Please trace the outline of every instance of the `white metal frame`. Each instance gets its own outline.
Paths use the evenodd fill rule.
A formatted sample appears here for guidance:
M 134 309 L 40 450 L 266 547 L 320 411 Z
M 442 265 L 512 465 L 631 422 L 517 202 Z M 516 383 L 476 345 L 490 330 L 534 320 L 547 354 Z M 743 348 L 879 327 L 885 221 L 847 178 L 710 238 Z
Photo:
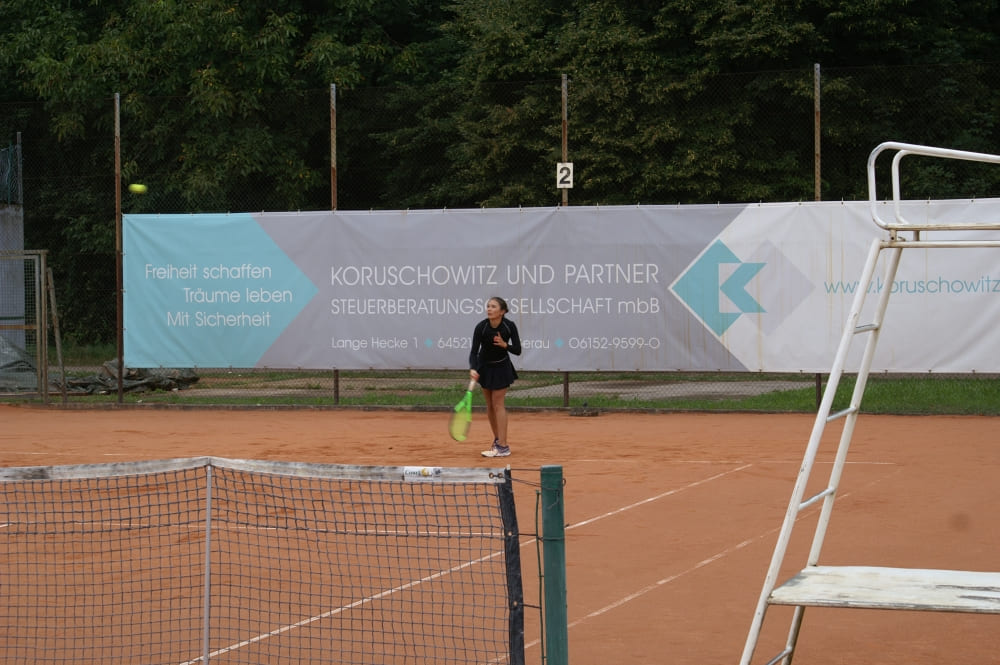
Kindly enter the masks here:
M 914 223 L 903 217 L 899 172 L 902 158 L 909 155 L 1000 164 L 1000 156 L 887 141 L 874 149 L 868 158 L 868 186 L 872 220 L 888 235 L 872 240 L 859 284 L 871 283 L 882 251 L 886 251 L 885 288 L 880 292 L 871 322 L 859 323 L 867 293 L 863 287 L 857 290 L 838 347 L 761 592 L 740 663 L 750 665 L 769 605 L 787 605 L 795 607 L 786 646 L 766 664 L 791 664 L 798 638 L 806 606 L 986 613 L 1000 614 L 1000 573 L 859 566 L 820 566 L 819 560 L 826 533 L 895 277 L 903 248 L 1000 247 L 1000 239 L 966 238 L 929 239 L 925 231 L 1000 231 L 1000 220 Z M 779 585 L 777 580 L 799 513 L 818 502 L 823 502 L 805 567 L 789 580 Z M 826 488 L 809 498 L 804 497 L 826 424 L 843 417 L 845 421 Z M 831 414 L 832 405 L 853 338 L 863 333 L 867 337 L 849 407 Z M 895 151 L 891 166 L 893 219 L 886 221 L 878 214 L 885 206 L 876 199 L 875 163 L 881 152 Z

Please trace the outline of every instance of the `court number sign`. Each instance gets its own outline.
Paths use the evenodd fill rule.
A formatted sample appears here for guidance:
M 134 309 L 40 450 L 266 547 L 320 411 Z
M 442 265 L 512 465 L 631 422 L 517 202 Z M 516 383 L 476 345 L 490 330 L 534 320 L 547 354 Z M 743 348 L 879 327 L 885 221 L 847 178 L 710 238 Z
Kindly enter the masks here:
M 571 189 L 573 186 L 573 162 L 563 162 L 561 163 L 557 163 L 556 180 L 557 189 Z

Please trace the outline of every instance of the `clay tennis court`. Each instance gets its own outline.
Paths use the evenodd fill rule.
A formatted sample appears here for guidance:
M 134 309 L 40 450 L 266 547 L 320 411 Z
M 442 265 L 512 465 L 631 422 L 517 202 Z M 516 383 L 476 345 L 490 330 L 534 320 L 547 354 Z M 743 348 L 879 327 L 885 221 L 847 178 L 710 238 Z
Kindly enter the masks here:
M 810 415 L 666 414 L 606 413 L 596 417 L 572 417 L 564 412 L 514 412 L 511 423 L 512 467 L 522 535 L 526 603 L 538 604 L 534 525 L 536 485 L 542 465 L 562 465 L 566 483 L 569 661 L 576 665 L 738 662 L 814 416 Z M 458 445 L 447 437 L 447 415 L 407 411 L 131 409 L 93 410 L 0 406 L 0 466 L 39 466 L 200 456 L 376 465 L 498 466 L 478 455 L 491 439 L 482 414 L 475 414 L 469 441 Z M 994 571 L 1000 564 L 998 419 L 982 417 L 862 417 L 859 421 L 820 562 Z M 1000 619 L 994 615 L 808 608 L 794 661 L 798 663 L 994 663 L 1000 650 Z M 771 608 L 754 662 L 765 662 L 784 644 L 791 610 Z M 787 560 L 789 576 L 803 564 L 815 521 L 811 510 L 796 532 Z M 541 664 L 538 610 L 526 612 L 526 661 Z M 830 426 L 817 469 L 825 477 L 840 428 Z

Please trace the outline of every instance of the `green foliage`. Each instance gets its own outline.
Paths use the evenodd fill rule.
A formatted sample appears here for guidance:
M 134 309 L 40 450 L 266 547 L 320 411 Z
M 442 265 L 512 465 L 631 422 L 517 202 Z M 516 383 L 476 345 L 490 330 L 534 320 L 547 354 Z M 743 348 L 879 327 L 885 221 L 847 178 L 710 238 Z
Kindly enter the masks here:
M 146 182 L 148 195 L 123 194 L 124 212 L 203 212 L 326 209 L 331 205 L 330 179 L 335 165 L 340 209 L 555 205 L 562 195 L 554 186 L 554 163 L 562 160 L 562 75 L 568 76 L 568 151 L 576 169 L 571 204 L 657 204 L 803 200 L 814 198 L 814 63 L 822 63 L 822 198 L 867 198 L 863 166 L 870 150 L 885 139 L 994 152 L 999 142 L 1000 71 L 994 65 L 1000 9 L 996 2 L 709 0 L 648 1 L 572 0 L 557 5 L 537 0 L 343 0 L 332 5 L 305 0 L 95 0 L 84 2 L 3 1 L 0 13 L 0 140 L 24 136 L 27 246 L 49 249 L 68 334 L 113 338 L 113 271 L 117 185 Z M 977 164 L 946 171 L 938 164 L 917 163 L 906 171 L 905 189 L 917 197 L 992 196 L 1000 195 L 1000 173 Z M 120 94 L 122 183 L 115 183 L 113 98 Z M 331 162 L 330 84 L 337 85 L 337 164 Z
M 62 353 L 64 365 L 68 367 L 97 367 L 117 357 L 117 352 L 114 344 L 99 344 L 79 343 L 71 339 L 62 339 Z M 49 348 L 49 358 L 54 361 L 57 357 L 56 348 Z

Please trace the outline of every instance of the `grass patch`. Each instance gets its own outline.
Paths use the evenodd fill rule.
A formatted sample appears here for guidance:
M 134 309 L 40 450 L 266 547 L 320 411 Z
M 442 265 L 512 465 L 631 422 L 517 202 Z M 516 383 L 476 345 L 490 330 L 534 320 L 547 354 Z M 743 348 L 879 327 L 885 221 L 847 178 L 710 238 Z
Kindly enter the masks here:
M 117 359 L 117 350 L 115 344 L 63 344 L 62 349 L 63 363 L 68 367 L 97 367 L 108 361 Z M 57 358 L 55 347 L 48 350 L 50 362 L 55 363 Z
M 564 408 L 585 407 L 609 410 L 624 410 L 815 413 L 817 405 L 816 375 L 796 374 L 621 372 L 579 372 L 566 375 L 562 372 L 523 372 L 506 402 L 512 408 Z M 256 406 L 450 408 L 464 395 L 468 373 L 459 370 L 435 371 L 314 371 L 237 369 L 197 370 L 198 381 L 184 390 L 124 393 L 124 403 L 213 406 Z M 861 407 L 862 413 L 901 414 L 1000 415 L 1000 378 L 980 375 L 878 375 L 870 376 Z M 107 347 L 74 347 L 67 352 L 67 366 L 84 367 L 91 372 L 109 359 Z M 843 376 L 831 409 L 835 412 L 848 407 L 855 380 L 852 375 Z M 116 393 L 105 395 L 70 395 L 73 403 L 116 403 Z M 474 405 L 480 409 L 484 406 L 482 393 L 476 390 Z M 17 401 L 17 395 L 0 399 Z
M 862 411 L 867 413 L 902 414 L 1000 415 L 1000 378 L 989 377 L 957 378 L 912 377 L 893 379 L 874 377 L 869 379 L 862 402 Z M 839 386 L 836 403 L 844 405 L 838 408 L 846 408 L 850 398 L 848 391 L 853 389 L 854 381 L 850 380 L 848 384 Z

